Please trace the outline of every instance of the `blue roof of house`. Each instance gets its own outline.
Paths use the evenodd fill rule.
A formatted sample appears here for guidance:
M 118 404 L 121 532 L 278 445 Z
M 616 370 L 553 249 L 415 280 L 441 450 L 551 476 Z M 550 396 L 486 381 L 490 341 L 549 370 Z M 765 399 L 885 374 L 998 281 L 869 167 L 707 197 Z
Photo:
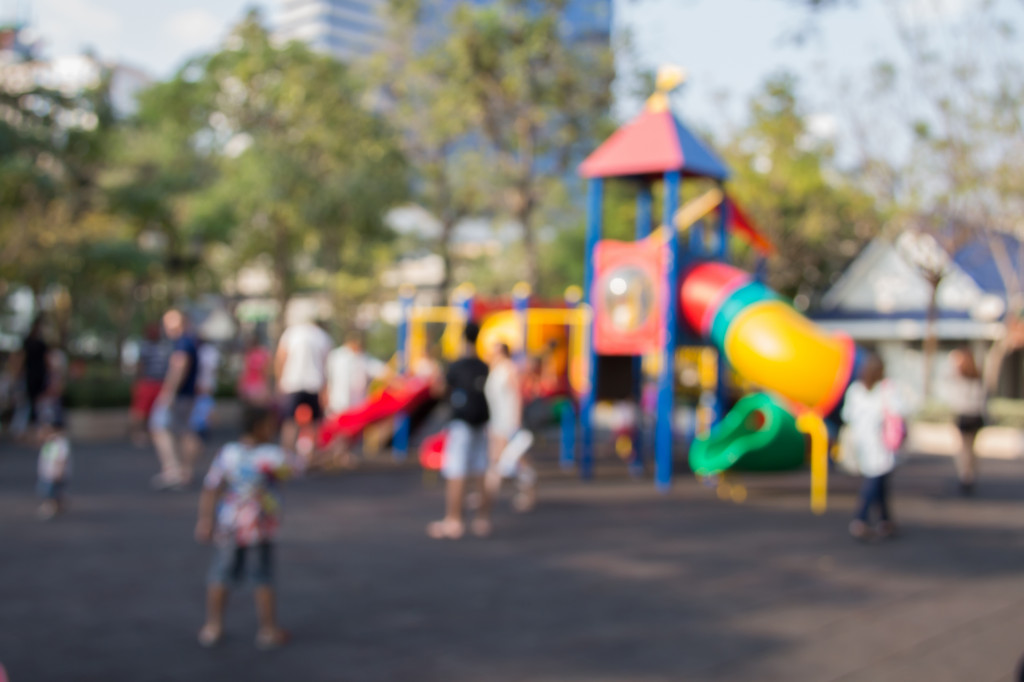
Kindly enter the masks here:
M 953 261 L 986 292 L 1003 296 L 1007 293 L 1006 286 L 992 250 L 1001 246 L 1007 256 L 1010 266 L 1019 278 L 1022 274 L 1021 266 L 1024 244 L 1010 235 L 995 235 L 990 243 L 989 239 L 978 238 L 959 250 L 953 257 Z

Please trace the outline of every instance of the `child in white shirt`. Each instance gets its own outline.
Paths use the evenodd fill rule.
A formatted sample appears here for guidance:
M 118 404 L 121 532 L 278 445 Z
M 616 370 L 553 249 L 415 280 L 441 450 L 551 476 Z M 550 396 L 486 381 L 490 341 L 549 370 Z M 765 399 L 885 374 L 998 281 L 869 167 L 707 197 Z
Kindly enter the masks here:
M 71 458 L 70 445 L 58 416 L 47 420 L 42 428 L 43 443 L 38 460 L 38 488 L 43 501 L 38 511 L 41 520 L 51 520 L 65 509 L 64 491 L 71 474 Z
M 847 390 L 841 416 L 849 432 L 849 444 L 854 450 L 854 456 L 857 467 L 864 479 L 856 516 L 850 525 L 850 533 L 858 540 L 868 539 L 872 532 L 869 523 L 872 510 L 877 508 L 879 520 L 877 531 L 880 537 L 890 537 L 895 533 L 896 527 L 890 515 L 888 488 L 889 478 L 896 465 L 896 453 L 905 435 L 904 415 L 906 410 L 894 385 L 885 378 L 885 366 L 879 357 L 872 355 L 867 358 L 856 381 Z

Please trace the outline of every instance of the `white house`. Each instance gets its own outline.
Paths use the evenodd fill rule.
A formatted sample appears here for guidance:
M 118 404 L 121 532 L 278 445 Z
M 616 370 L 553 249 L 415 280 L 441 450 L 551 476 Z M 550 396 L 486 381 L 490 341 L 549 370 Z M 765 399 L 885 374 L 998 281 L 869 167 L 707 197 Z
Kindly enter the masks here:
M 811 314 L 816 323 L 830 330 L 845 332 L 861 345 L 872 348 L 884 358 L 890 375 L 912 386 L 922 386 L 924 367 L 922 348 L 927 328 L 928 309 L 933 288 L 915 263 L 928 263 L 930 270 L 937 267 L 946 272 L 936 291 L 937 314 L 935 330 L 940 345 L 933 376 L 939 385 L 948 369 L 947 354 L 956 347 L 971 346 L 980 362 L 993 342 L 1004 335 L 1003 319 L 1007 308 L 1007 290 L 1017 288 L 1012 284 L 1008 288 L 992 250 L 1002 248 L 1001 260 L 1013 277 L 1020 277 L 1023 245 L 1012 237 L 1004 236 L 993 242 L 981 239 L 971 242 L 954 254 L 947 254 L 932 240 L 907 234 L 893 242 L 877 239 L 866 247 L 822 299 L 820 307 Z M 1016 352 L 1004 362 L 998 394 L 1007 397 L 1024 397 L 1024 355 Z

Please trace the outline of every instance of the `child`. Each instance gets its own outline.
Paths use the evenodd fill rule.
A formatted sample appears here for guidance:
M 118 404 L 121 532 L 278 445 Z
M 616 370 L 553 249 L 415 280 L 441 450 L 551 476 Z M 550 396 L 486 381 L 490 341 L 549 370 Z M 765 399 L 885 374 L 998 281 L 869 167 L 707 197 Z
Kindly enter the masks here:
M 69 442 L 65 435 L 59 412 L 52 410 L 43 410 L 41 433 L 43 441 L 38 462 L 39 491 L 44 500 L 38 511 L 39 518 L 47 522 L 65 510 L 64 491 L 71 474 L 71 462 Z
M 244 435 L 239 442 L 226 444 L 212 463 L 201 493 L 196 538 L 201 543 L 215 542 L 214 558 L 208 574 L 207 619 L 198 636 L 200 644 L 207 647 L 217 644 L 223 636 L 223 617 L 230 583 L 240 583 L 249 561 L 249 574 L 256 586 L 255 597 L 260 625 L 256 640 L 258 648 L 269 649 L 283 645 L 289 637 L 277 624 L 273 583 L 273 542 L 279 522 L 281 502 L 276 492 L 277 483 L 287 476 L 292 466 L 301 466 L 300 459 L 288 456 L 275 442 L 277 423 L 272 411 L 262 407 L 248 407 L 243 418 Z
M 891 433 L 905 428 L 902 420 L 905 409 L 894 386 L 884 378 L 885 372 L 884 364 L 878 356 L 870 355 L 865 361 L 858 378 L 847 391 L 841 416 L 848 429 L 857 467 L 864 479 L 857 513 L 849 528 L 851 535 L 857 540 L 866 540 L 872 535 L 869 520 L 872 509 L 877 507 L 879 516 L 878 535 L 883 538 L 895 535 L 896 527 L 891 518 L 888 500 L 888 481 L 896 463 L 896 452 L 900 446 L 901 435 Z

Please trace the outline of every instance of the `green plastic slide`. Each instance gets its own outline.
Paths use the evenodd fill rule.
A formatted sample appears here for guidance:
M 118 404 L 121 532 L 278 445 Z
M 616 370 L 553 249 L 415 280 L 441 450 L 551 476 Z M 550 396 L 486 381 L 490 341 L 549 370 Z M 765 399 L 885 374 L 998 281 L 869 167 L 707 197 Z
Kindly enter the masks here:
M 692 470 L 699 475 L 712 475 L 727 471 L 769 472 L 799 469 L 805 464 L 805 437 L 797 428 L 795 418 L 787 409 L 768 394 L 759 393 L 745 396 L 712 431 L 707 438 L 695 440 L 691 445 L 689 460 Z

